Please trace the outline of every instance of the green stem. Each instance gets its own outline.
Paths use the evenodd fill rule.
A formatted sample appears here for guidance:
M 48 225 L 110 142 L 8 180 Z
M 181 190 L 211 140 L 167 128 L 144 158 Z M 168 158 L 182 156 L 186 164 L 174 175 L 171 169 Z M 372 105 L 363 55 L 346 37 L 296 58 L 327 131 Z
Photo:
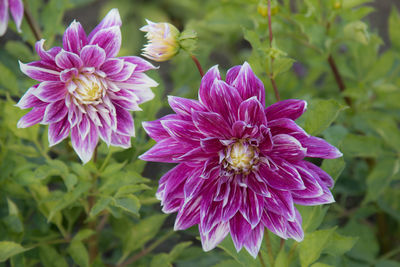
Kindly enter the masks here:
M 261 251 L 259 251 L 258 256 L 258 257 L 260 261 L 260 263 L 262 267 L 266 267 L 266 265 L 262 256 Z
M 273 67 L 274 58 L 272 56 L 271 59 L 271 68 L 270 66 L 271 71 L 269 75 L 271 77 L 269 77 L 274 91 L 275 97 L 277 101 L 280 101 L 280 97 L 278 89 L 274 78 Z M 270 48 L 272 48 L 273 34 L 272 30 L 271 15 L 271 0 L 268 0 L 267 12 L 268 16 L 268 20 L 269 38 L 269 42 Z
M 25 2 L 24 0 L 24 15 L 27 22 L 36 40 L 38 41 L 42 39 L 41 36 L 42 34 L 38 25 L 38 24 L 30 12 L 29 7 L 26 0 Z
M 265 239 L 267 250 L 267 252 L 268 254 L 271 267 L 275 266 L 274 265 L 274 255 L 273 255 L 271 243 L 268 230 L 266 230 L 265 233 Z

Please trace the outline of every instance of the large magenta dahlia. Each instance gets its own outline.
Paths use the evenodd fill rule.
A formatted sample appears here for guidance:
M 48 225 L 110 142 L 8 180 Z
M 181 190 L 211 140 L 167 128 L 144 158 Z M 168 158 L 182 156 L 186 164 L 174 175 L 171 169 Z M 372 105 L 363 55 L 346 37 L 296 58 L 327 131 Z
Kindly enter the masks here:
M 34 108 L 19 120 L 18 127 L 24 128 L 39 123 L 49 125 L 48 136 L 50 147 L 60 142 L 71 134 L 71 140 L 73 148 L 84 163 L 90 160 L 100 137 L 108 145 L 119 146 L 125 148 L 130 147 L 131 137 L 135 135 L 134 124 L 130 111 L 142 110 L 137 105 L 152 99 L 154 95 L 149 87 L 158 86 L 156 82 L 148 77 L 144 72 L 155 67 L 148 62 L 136 56 L 117 57 L 121 44 L 121 34 L 120 27 L 122 23 L 117 9 L 112 9 L 96 28 L 87 36 L 81 24 L 75 21 L 68 27 L 63 37 L 63 47 L 54 47 L 47 51 L 43 48 L 44 40 L 38 41 L 35 46 L 41 60 L 26 64 L 20 63 L 20 67 L 23 73 L 40 82 L 28 90 L 16 106 L 23 109 Z
M 222 81 L 217 67 L 212 67 L 202 79 L 199 91 L 199 101 L 176 97 L 169 97 L 169 104 L 176 114 L 168 115 L 156 121 L 143 123 L 144 129 L 158 143 L 139 158 L 148 161 L 179 163 L 161 178 L 157 195 L 166 213 L 178 212 L 175 224 L 175 230 L 181 230 L 198 224 L 204 251 L 212 250 L 229 232 L 238 251 L 244 246 L 252 256 L 256 257 L 260 247 L 265 227 L 282 238 L 292 238 L 300 242 L 304 236 L 301 224 L 301 216 L 293 204 L 308 205 L 318 205 L 334 202 L 333 196 L 328 188 L 333 186 L 333 181 L 328 174 L 315 165 L 305 160 L 306 157 L 335 158 L 342 156 L 339 150 L 320 138 L 309 135 L 294 122 L 306 109 L 306 101 L 293 99 L 281 101 L 265 108 L 265 93 L 263 83 L 255 76 L 248 63 L 229 69 L 226 80 Z

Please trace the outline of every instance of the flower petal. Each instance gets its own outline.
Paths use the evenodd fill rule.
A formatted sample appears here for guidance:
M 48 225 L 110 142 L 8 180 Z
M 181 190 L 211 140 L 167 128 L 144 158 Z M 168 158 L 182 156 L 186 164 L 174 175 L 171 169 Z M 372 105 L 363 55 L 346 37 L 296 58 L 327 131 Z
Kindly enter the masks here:
M 244 195 L 242 204 L 240 208 L 240 211 L 243 216 L 250 224 L 252 228 L 252 229 L 257 225 L 258 225 L 261 219 L 263 211 L 263 197 L 256 194 L 251 190 L 245 189 L 247 190 L 243 190 Z
M 117 133 L 118 132 L 112 132 L 111 137 L 111 145 L 114 146 L 118 146 L 123 148 L 126 149 L 131 147 L 131 136 L 129 136 Z
M 215 80 L 221 80 L 220 74 L 217 65 L 209 69 L 205 75 L 202 78 L 200 85 L 198 96 L 199 101 L 204 105 L 209 97 L 210 89 L 213 84 Z
M 268 120 L 274 120 L 283 118 L 287 118 L 293 120 L 295 120 L 301 116 L 306 110 L 307 106 L 307 102 L 303 100 L 295 99 L 290 99 L 286 100 L 280 101 L 269 106 L 265 109 L 265 112 Z
M 119 73 L 108 75 L 108 78 L 113 81 L 120 82 L 126 81 L 127 79 L 131 77 L 135 69 L 136 65 L 133 64 L 125 61 L 123 67 Z
M 0 1 L 0 36 L 3 36 L 5 33 L 7 29 L 9 17 L 8 8 L 9 1 Z
M 91 40 L 95 35 L 95 34 L 103 29 L 106 29 L 115 26 L 119 27 L 123 24 L 122 23 L 119 12 L 117 8 L 113 8 L 115 9 L 111 9 L 108 13 L 103 19 L 88 36 L 88 40 Z
M 93 67 L 97 68 L 103 64 L 106 58 L 106 54 L 104 50 L 105 49 L 103 49 L 97 45 L 85 45 L 80 52 L 80 56 L 83 62 L 84 66 L 89 67 Z
M 334 181 L 330 175 L 328 174 L 323 170 L 312 163 L 307 161 L 303 161 L 303 163 L 307 168 L 313 172 L 318 175 L 319 179 L 328 187 L 330 188 L 333 187 L 334 183 Z
M 98 135 L 97 128 L 91 121 L 90 123 L 90 130 L 88 135 L 84 138 L 81 136 L 77 127 L 73 127 L 71 130 L 71 140 L 72 146 L 77 154 L 84 164 L 88 162 L 91 159 L 98 142 Z
M 284 239 L 288 238 L 287 237 L 286 235 L 287 223 L 287 219 L 283 216 L 274 213 L 270 211 L 265 209 L 264 212 L 262 219 L 262 222 L 266 228 L 267 228 L 273 233 Z
M 307 148 L 307 152 L 306 156 L 308 157 L 312 157 L 328 159 L 332 159 L 340 157 L 343 155 L 338 149 L 330 144 L 324 140 L 320 138 L 312 136 L 310 136 L 310 137 L 306 139 L 307 138 L 300 139 L 300 141 L 305 148 Z
M 154 121 L 142 122 L 142 125 L 148 135 L 157 142 L 170 137 L 169 133 L 164 129 L 161 123 L 162 120 L 170 118 L 173 119 L 177 115 L 168 115 L 164 117 Z
M 198 101 L 196 100 L 189 99 L 178 97 L 172 96 L 168 96 L 168 102 L 170 106 L 174 111 L 178 115 L 179 115 L 183 118 L 187 119 L 191 119 L 192 114 L 192 110 L 195 111 L 206 111 L 205 107 Z
M 40 83 L 38 87 L 34 90 L 33 89 L 32 94 L 36 96 L 39 99 L 44 102 L 55 102 L 64 99 L 67 92 L 66 88 L 64 83 L 60 82 L 48 81 L 49 82 L 45 81 Z
M 154 69 L 156 69 L 159 67 L 156 67 L 149 62 L 139 57 L 135 56 L 128 56 L 124 57 L 119 57 L 119 59 L 121 59 L 125 61 L 133 64 L 136 65 L 135 72 L 143 72 Z
M 239 252 L 243 246 L 245 241 L 250 234 L 251 230 L 251 226 L 242 215 L 239 211 L 238 213 L 229 220 L 230 231 L 233 242 L 237 252 Z
M 19 128 L 26 128 L 41 122 L 43 119 L 46 107 L 34 107 L 30 112 L 26 114 L 18 121 L 17 126 Z
M 103 29 L 102 29 L 97 32 L 93 36 L 90 40 L 89 44 L 92 45 L 97 45 L 104 49 L 105 52 L 107 57 L 115 57 L 118 53 L 120 49 L 121 45 L 121 34 L 120 27 L 118 26 L 115 26 Z
M 147 151 L 139 157 L 141 160 L 148 161 L 161 162 L 172 163 L 176 163 L 181 162 L 177 158 L 181 156 L 190 151 L 191 147 L 186 147 L 172 138 L 167 138 L 160 141 L 149 150 Z
M 323 189 L 323 194 L 320 196 L 316 197 L 304 198 L 301 196 L 293 196 L 293 202 L 300 205 L 309 206 L 319 205 L 333 203 L 335 202 L 334 198 L 332 194 L 328 188 L 324 186 Z
M 185 121 L 177 119 L 171 119 L 167 120 L 162 120 L 161 123 L 164 129 L 168 132 L 170 136 L 179 142 L 183 142 L 194 145 L 199 145 L 200 138 L 203 136 L 193 124 L 193 122 Z
M 41 62 L 39 61 L 35 61 L 37 62 L 33 62 L 26 64 L 21 63 L 23 62 L 19 62 L 21 71 L 26 75 L 35 80 L 40 81 L 59 81 L 60 79 L 60 74 L 59 72 L 49 68 Z
M 46 51 L 44 48 L 44 44 L 45 40 L 44 39 L 40 39 L 42 40 L 36 42 L 35 47 L 35 49 L 38 54 L 43 62 L 44 62 L 51 65 L 53 68 L 57 68 L 57 66 L 55 64 L 55 56 L 63 49 L 60 47 L 54 47 Z
M 288 220 L 292 220 L 295 216 L 295 209 L 292 196 L 290 192 L 288 191 L 280 190 L 276 190 L 272 188 L 269 188 L 271 196 L 263 199 L 265 200 L 264 208 L 267 210 L 279 215 L 283 216 Z
M 46 108 L 43 119 L 42 123 L 44 124 L 48 124 L 57 122 L 61 120 L 67 115 L 68 111 L 68 109 L 65 104 L 65 99 L 64 101 L 63 99 L 56 102 L 50 103 Z
M 309 136 L 303 129 L 292 120 L 287 118 L 279 118 L 281 119 L 277 119 L 270 121 L 268 121 L 268 126 L 270 129 L 272 135 L 281 134 L 288 134 L 298 139 L 303 138 L 308 138 Z
M 259 179 L 257 179 L 255 175 L 252 173 L 251 172 L 248 176 L 247 185 L 253 192 L 259 195 L 265 196 L 266 197 L 270 197 L 270 195 L 267 184 Z
M 263 84 L 259 78 L 254 74 L 250 66 L 246 61 L 242 66 L 236 66 L 227 71 L 226 82 L 230 85 L 236 88 L 242 97 L 243 101 L 254 96 L 258 99 L 262 106 L 265 106 L 265 90 Z
M 9 5 L 10 11 L 16 24 L 18 32 L 21 32 L 20 28 L 22 21 L 24 13 L 24 8 L 22 0 L 9 0 Z
M 253 258 L 257 258 L 258 253 L 260 249 L 263 238 L 264 232 L 264 224 L 260 223 L 253 229 L 252 229 L 249 235 L 246 240 L 245 239 L 244 245 L 246 249 Z
M 54 123 L 53 123 L 49 125 L 48 133 L 48 137 L 49 145 L 50 147 L 55 145 L 59 143 L 63 140 L 68 137 L 70 130 L 70 126 L 67 115 L 66 117 L 58 122 Z
M 250 125 L 257 125 L 257 126 L 266 124 L 266 119 L 264 111 L 264 107 L 262 105 L 256 97 L 251 97 L 240 104 L 238 111 L 238 119 L 245 122 Z
M 304 238 L 304 234 L 303 230 L 301 226 L 302 222 L 302 219 L 300 213 L 295 208 L 295 215 L 296 213 L 295 220 L 293 221 L 288 221 L 287 224 L 287 231 L 286 233 L 287 237 L 292 238 L 298 242 L 301 242 Z
M 55 56 L 55 61 L 57 65 L 57 66 L 63 69 L 67 69 L 74 68 L 78 69 L 82 67 L 83 65 L 83 63 L 80 57 L 76 54 L 71 52 L 66 51 L 62 51 Z
M 230 138 L 232 135 L 229 126 L 222 116 L 217 113 L 211 112 L 205 112 L 195 111 L 192 116 L 194 124 L 205 136 L 210 137 L 219 137 Z
M 214 248 L 226 237 L 229 232 L 229 223 L 227 222 L 222 222 L 218 224 L 214 226 L 215 227 L 206 233 L 203 233 L 203 232 L 200 226 L 199 229 L 202 245 L 203 250 L 207 252 L 208 251 L 212 250 Z
M 291 192 L 293 197 L 302 198 L 313 198 L 321 196 L 324 192 L 322 187 L 321 186 L 318 181 L 319 179 L 318 175 L 311 170 L 310 170 L 303 164 L 300 163 L 296 165 L 296 168 L 301 176 L 303 181 L 306 188 L 302 190 L 292 190 Z
M 200 209 L 202 198 L 201 194 L 200 196 L 190 199 L 185 201 L 178 213 L 177 217 L 175 221 L 174 230 L 183 230 L 188 228 L 196 224 L 199 224 L 200 220 Z
M 80 23 L 74 20 L 66 30 L 63 36 L 63 49 L 70 52 L 77 54 L 79 54 L 80 51 L 88 42 L 85 31 Z
M 38 107 L 45 106 L 49 103 L 46 103 L 37 98 L 33 93 L 39 85 L 39 84 L 36 85 L 28 89 L 28 91 L 23 95 L 19 101 L 15 106 L 19 107 L 21 109 L 25 109 L 34 107 Z
M 117 133 L 128 136 L 135 136 L 134 122 L 132 116 L 129 111 L 126 110 L 116 105 L 115 107 L 116 111 L 117 125 Z
M 108 58 L 110 59 L 106 59 L 104 63 L 102 65 L 100 69 L 100 70 L 104 72 L 108 75 L 111 75 L 119 73 L 123 69 L 124 65 L 124 61 L 121 60 L 117 58 Z
M 272 150 L 270 154 L 283 158 L 290 161 L 297 161 L 301 160 L 306 156 L 307 150 L 307 149 L 303 147 L 299 141 L 295 138 L 289 135 L 285 134 L 279 134 L 274 136 L 273 135 L 272 141 L 273 139 L 273 146 Z

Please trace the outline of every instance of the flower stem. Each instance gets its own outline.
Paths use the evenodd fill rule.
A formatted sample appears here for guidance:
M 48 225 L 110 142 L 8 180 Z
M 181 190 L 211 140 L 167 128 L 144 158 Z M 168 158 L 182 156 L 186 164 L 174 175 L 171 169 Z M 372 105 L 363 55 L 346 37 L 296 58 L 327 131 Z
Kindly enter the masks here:
M 265 238 L 266 236 L 265 240 L 267 249 L 267 252 L 269 257 L 270 265 L 273 266 L 274 266 L 274 257 L 273 255 L 271 243 L 268 230 L 266 231 L 265 232 Z
M 271 15 L 271 0 L 268 0 L 267 10 L 268 20 L 269 38 L 269 42 L 270 48 L 272 48 L 273 34 L 272 30 Z M 279 92 L 274 78 L 273 69 L 273 65 L 274 59 L 275 58 L 271 57 L 271 70 L 270 75 L 269 73 L 271 83 L 274 91 L 275 97 L 277 101 L 280 101 L 280 97 Z
M 36 21 L 33 17 L 29 10 L 28 6 L 27 1 L 24 1 L 24 15 L 29 26 L 36 40 L 38 41 L 42 39 L 41 36 L 42 36 L 41 31 Z
M 332 55 L 330 54 L 328 58 L 328 62 L 333 73 L 335 80 L 338 85 L 340 92 L 343 92 L 346 88 L 346 87 L 338 69 L 335 61 Z M 350 106 L 352 106 L 352 102 L 350 98 L 346 96 L 344 98 L 346 103 Z
M 192 59 L 196 65 L 196 68 L 197 66 L 199 72 L 202 78 L 204 76 L 204 72 L 199 61 L 198 60 L 195 56 L 191 54 L 192 55 L 190 55 Z
M 264 260 L 262 256 L 261 251 L 259 251 L 258 256 L 258 257 L 260 261 L 260 263 L 262 267 L 266 267 Z

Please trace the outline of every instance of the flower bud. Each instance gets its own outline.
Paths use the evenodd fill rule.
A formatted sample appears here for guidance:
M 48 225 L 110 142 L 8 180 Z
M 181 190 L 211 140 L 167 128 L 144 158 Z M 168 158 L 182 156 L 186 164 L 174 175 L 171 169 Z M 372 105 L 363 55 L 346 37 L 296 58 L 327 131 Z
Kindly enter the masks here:
M 146 32 L 146 37 L 149 42 L 144 47 L 142 55 L 152 60 L 160 62 L 169 60 L 178 52 L 180 47 L 179 40 L 180 33 L 178 29 L 174 26 L 168 23 L 155 23 L 147 20 L 145 21 L 149 24 L 144 26 L 139 30 Z

